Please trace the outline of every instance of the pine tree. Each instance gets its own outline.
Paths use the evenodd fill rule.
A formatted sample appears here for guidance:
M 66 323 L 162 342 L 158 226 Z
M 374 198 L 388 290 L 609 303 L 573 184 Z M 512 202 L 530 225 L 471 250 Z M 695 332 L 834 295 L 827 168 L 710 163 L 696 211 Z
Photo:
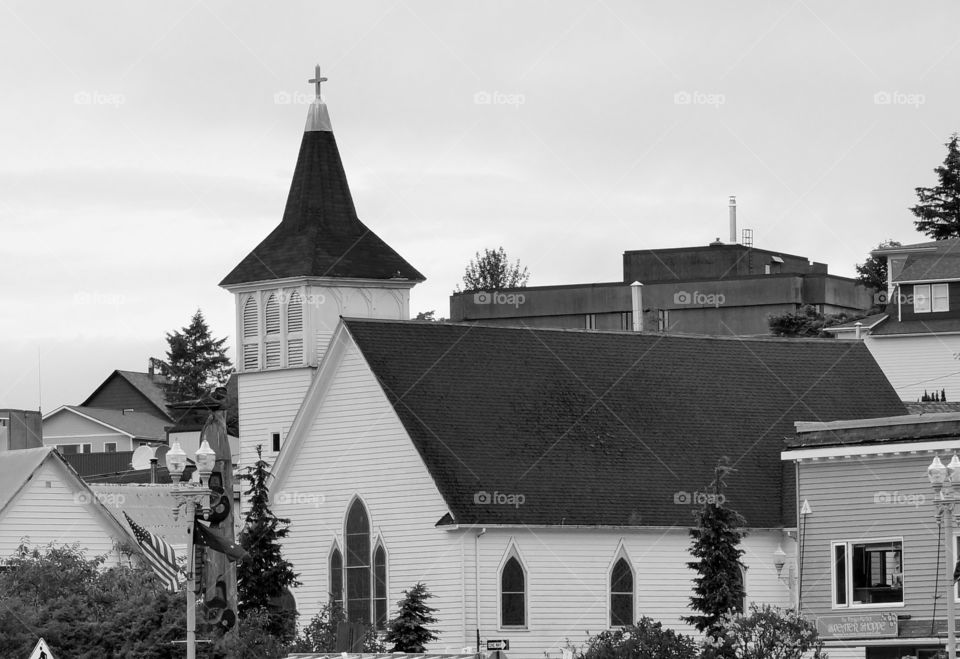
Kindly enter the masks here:
M 233 371 L 232 365 L 225 348 L 226 338 L 214 339 L 200 309 L 193 316 L 189 325 L 166 335 L 168 346 L 166 360 L 161 362 L 161 372 L 168 378 L 168 383 L 164 385 L 167 402 L 171 404 L 210 397 L 216 388 L 224 386 Z
M 528 268 L 521 266 L 519 260 L 511 264 L 502 246 L 495 250 L 485 249 L 483 255 L 477 252 L 475 258 L 471 260 L 466 269 L 463 278 L 464 292 L 481 291 L 494 291 L 506 288 L 525 287 L 529 278 Z
M 238 607 L 241 617 L 246 613 L 264 609 L 271 613 L 272 618 L 270 629 L 276 636 L 288 640 L 292 639 L 295 629 L 296 612 L 286 611 L 280 608 L 280 599 L 289 587 L 301 585 L 291 563 L 283 558 L 281 541 L 288 536 L 290 519 L 278 518 L 270 509 L 267 482 L 270 476 L 268 465 L 262 458 L 262 446 L 257 446 L 257 461 L 239 478 L 250 483 L 250 489 L 243 493 L 250 498 L 250 507 L 239 542 L 251 557 L 239 564 L 237 571 L 238 581 Z
M 401 652 L 424 653 L 426 644 L 437 639 L 437 635 L 425 626 L 438 622 L 431 614 L 436 610 L 425 604 L 425 601 L 433 596 L 423 583 L 419 582 L 405 593 L 405 598 L 398 602 L 399 611 L 397 616 L 389 621 L 387 632 L 384 639 L 387 644 L 394 643 L 391 652 Z
M 947 154 L 942 164 L 935 169 L 939 182 L 937 186 L 929 188 L 917 187 L 915 191 L 919 201 L 917 205 L 910 208 L 911 212 L 918 218 L 914 223 L 917 230 L 935 240 L 960 237 L 960 149 L 958 149 L 958 134 L 954 133 L 946 144 Z
M 730 470 L 729 466 L 717 465 L 711 494 L 702 508 L 695 513 L 696 525 L 690 530 L 691 542 L 690 553 L 696 560 L 686 564 L 699 575 L 694 578 L 694 594 L 690 599 L 690 607 L 700 614 L 683 617 L 684 621 L 694 626 L 709 639 L 716 639 L 723 636 L 723 619 L 726 615 L 743 612 L 744 588 L 741 570 L 742 566 L 741 557 L 744 552 L 739 546 L 746 533 L 744 529 L 745 521 L 735 510 L 724 506 L 723 479 Z M 715 657 L 732 657 L 729 646 L 721 643 L 710 650 Z

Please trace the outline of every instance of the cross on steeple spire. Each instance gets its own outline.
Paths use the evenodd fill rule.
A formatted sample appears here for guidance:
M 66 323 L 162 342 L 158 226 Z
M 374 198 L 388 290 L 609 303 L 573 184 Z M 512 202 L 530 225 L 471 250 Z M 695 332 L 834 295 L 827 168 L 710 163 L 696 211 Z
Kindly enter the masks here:
M 315 67 L 315 77 L 307 82 L 315 84 L 315 90 L 317 102 L 321 100 L 321 83 L 326 81 L 329 79 L 321 76 L 321 69 L 319 63 Z

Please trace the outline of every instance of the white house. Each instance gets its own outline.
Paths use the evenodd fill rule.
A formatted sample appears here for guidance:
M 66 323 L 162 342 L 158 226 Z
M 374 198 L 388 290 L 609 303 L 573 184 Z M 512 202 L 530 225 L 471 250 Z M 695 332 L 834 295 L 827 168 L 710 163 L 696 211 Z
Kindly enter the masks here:
M 43 416 L 43 445 L 55 447 L 64 454 L 77 453 L 92 453 L 133 451 L 141 445 L 167 443 L 167 429 L 174 424 L 151 414 L 126 410 L 117 410 L 78 406 L 62 406 Z

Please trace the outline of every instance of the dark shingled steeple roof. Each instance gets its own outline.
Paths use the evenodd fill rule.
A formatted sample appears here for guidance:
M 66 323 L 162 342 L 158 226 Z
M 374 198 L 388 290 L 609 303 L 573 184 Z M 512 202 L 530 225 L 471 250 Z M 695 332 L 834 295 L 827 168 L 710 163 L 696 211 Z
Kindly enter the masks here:
M 334 135 L 330 129 L 325 105 L 318 101 L 313 104 L 301 145 L 282 221 L 268 236 L 223 279 L 221 286 L 266 280 L 296 277 L 322 277 L 376 279 L 405 279 L 418 282 L 426 278 L 364 224 L 357 216 Z

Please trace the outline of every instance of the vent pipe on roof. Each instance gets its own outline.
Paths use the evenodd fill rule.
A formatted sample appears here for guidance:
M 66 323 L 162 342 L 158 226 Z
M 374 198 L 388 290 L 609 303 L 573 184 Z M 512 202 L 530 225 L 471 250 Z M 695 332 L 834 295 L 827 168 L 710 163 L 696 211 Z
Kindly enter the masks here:
M 737 230 L 736 207 L 736 197 L 731 195 L 729 198 L 729 239 L 731 244 L 737 244 Z
M 632 327 L 634 332 L 643 332 L 643 315 L 642 292 L 643 284 L 638 281 L 634 281 L 631 285 L 632 303 Z

